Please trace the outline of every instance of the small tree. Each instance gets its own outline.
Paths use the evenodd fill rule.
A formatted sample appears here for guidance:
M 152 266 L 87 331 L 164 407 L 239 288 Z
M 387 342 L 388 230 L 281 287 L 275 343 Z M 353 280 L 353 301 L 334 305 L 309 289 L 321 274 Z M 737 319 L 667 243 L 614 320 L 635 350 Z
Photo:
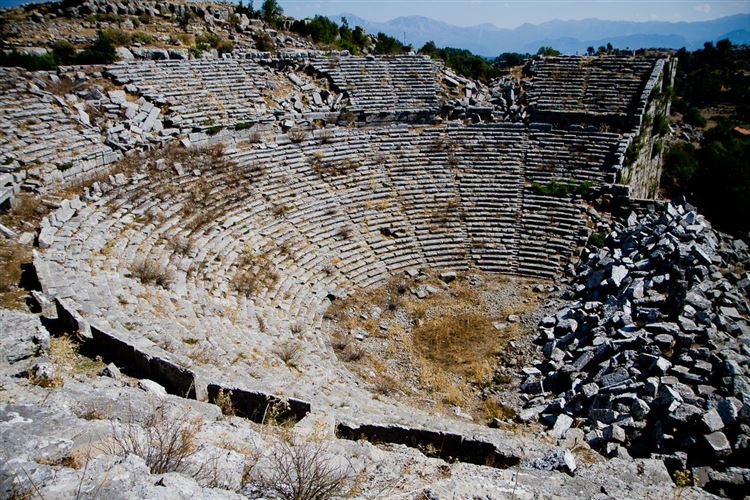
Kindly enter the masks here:
M 264 20 L 270 23 L 274 22 L 283 15 L 283 8 L 279 4 L 277 0 L 264 0 L 261 9 L 262 16 Z
M 537 52 L 537 55 L 546 56 L 559 56 L 561 55 L 560 51 L 557 50 L 550 46 L 541 46 Z

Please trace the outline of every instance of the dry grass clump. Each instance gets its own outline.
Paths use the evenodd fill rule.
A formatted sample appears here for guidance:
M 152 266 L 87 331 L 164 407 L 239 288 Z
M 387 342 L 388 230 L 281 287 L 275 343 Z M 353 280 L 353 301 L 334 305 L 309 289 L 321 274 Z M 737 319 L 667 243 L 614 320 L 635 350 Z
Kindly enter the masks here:
M 376 394 L 388 396 L 397 392 L 400 390 L 400 385 L 396 379 L 386 374 L 378 374 L 373 381 L 373 388 Z
M 20 193 L 14 197 L 11 208 L 0 216 L 0 223 L 19 231 L 28 229 L 38 226 L 41 221 L 52 209 L 51 205 L 43 203 L 40 198 L 28 193 Z
M 356 487 L 356 475 L 351 464 L 332 451 L 325 442 L 318 440 L 308 440 L 304 441 L 287 436 L 282 436 L 271 449 L 267 456 L 268 466 L 254 472 L 254 481 L 265 489 L 272 491 L 279 497 L 288 500 L 319 500 L 337 497 L 349 497 Z
M 0 307 L 10 309 L 25 309 L 25 299 L 27 292 L 20 286 L 23 270 L 22 266 L 31 262 L 31 253 L 30 249 L 14 242 L 9 242 L 4 240 L 0 240 L 0 260 L 3 264 L 0 268 Z
M 336 236 L 342 239 L 346 240 L 350 239 L 353 233 L 353 230 L 351 226 L 341 226 L 336 233 Z
M 225 392 L 223 388 L 219 390 L 219 391 L 215 398 L 214 397 L 213 403 L 218 406 L 221 410 L 223 415 L 230 416 L 236 415 L 236 410 L 234 404 L 232 400 L 232 391 Z
M 275 216 L 280 217 L 287 213 L 289 211 L 289 207 L 285 204 L 281 203 L 277 204 L 272 205 L 272 212 Z
M 149 467 L 152 474 L 162 474 L 172 472 L 192 472 L 193 476 L 197 475 L 196 471 L 189 471 L 189 459 L 201 449 L 197 441 L 197 434 L 201 426 L 201 419 L 191 417 L 185 413 L 178 417 L 169 414 L 163 405 L 156 405 L 142 422 L 136 422 L 131 414 L 125 424 L 121 428 L 112 421 L 112 429 L 104 451 L 110 454 L 121 456 L 133 454 L 142 458 Z
M 130 270 L 133 276 L 140 280 L 144 284 L 149 284 L 159 286 L 166 289 L 174 282 L 174 273 L 168 268 L 157 261 L 145 259 L 141 259 L 136 261 L 131 265 Z
M 304 129 L 293 127 L 287 131 L 287 136 L 293 143 L 298 144 L 304 141 L 307 137 L 307 133 Z
M 338 334 L 331 337 L 331 345 L 341 361 L 350 362 L 358 361 L 365 357 L 366 353 L 365 349 L 360 345 L 355 342 L 353 342 L 351 337 L 347 335 Z
M 95 377 L 105 365 L 99 357 L 93 359 L 80 354 L 78 342 L 67 335 L 65 335 L 50 338 L 48 357 L 49 363 L 53 368 L 51 376 L 42 376 L 31 371 L 27 377 L 31 384 L 46 388 L 62 387 L 64 383 L 64 375 L 75 376 Z
M 483 314 L 471 311 L 454 311 L 450 313 L 429 318 L 413 330 L 413 338 L 414 346 L 421 356 L 440 366 L 448 372 L 466 376 L 475 376 L 478 371 L 484 371 L 484 365 L 498 353 L 500 347 L 498 331 L 493 327 L 491 319 Z
M 51 362 L 62 371 L 71 375 L 83 375 L 89 377 L 94 377 L 106 366 L 100 357 L 92 358 L 85 356 L 80 353 L 80 344 L 74 339 L 67 335 L 64 335 L 50 338 L 50 348 L 49 357 Z
M 353 343 L 350 343 L 341 351 L 340 356 L 344 361 L 351 362 L 358 361 L 364 357 L 366 353 L 363 347 Z
M 264 286 L 271 287 L 275 285 L 279 279 L 279 274 L 274 270 L 275 266 L 268 253 L 269 252 L 257 253 L 250 247 L 246 247 L 238 259 L 237 264 L 237 270 L 231 282 L 234 289 L 240 293 L 249 296 L 255 294 Z
M 331 143 L 334 137 L 333 132 L 329 129 L 323 129 L 319 131 L 318 137 L 319 141 L 323 144 L 326 144 Z
M 281 344 L 276 345 L 273 351 L 287 366 L 295 366 L 301 356 L 302 350 L 301 344 L 296 341 L 288 340 L 280 343 Z
M 247 139 L 250 143 L 255 144 L 260 143 L 264 141 L 264 136 L 259 130 L 255 129 L 255 130 L 251 131 Z
M 493 397 L 489 397 L 485 400 L 483 409 L 485 414 L 488 419 L 495 419 L 505 420 L 512 419 L 516 416 L 516 412 L 511 408 L 500 403 Z
M 166 244 L 172 251 L 181 255 L 188 255 L 193 248 L 194 243 L 192 239 L 184 236 L 178 235 L 174 235 L 166 240 Z
M 299 335 L 304 332 L 305 327 L 303 323 L 301 322 L 296 322 L 290 325 L 290 332 L 295 335 Z

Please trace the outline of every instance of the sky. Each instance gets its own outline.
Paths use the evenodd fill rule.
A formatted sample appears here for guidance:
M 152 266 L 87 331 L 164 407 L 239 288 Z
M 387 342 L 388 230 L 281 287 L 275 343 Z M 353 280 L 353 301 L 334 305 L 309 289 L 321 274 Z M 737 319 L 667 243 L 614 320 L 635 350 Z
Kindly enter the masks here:
M 329 15 L 351 13 L 371 21 L 386 21 L 400 16 L 421 15 L 460 26 L 469 26 L 486 23 L 490 23 L 502 28 L 514 28 L 525 23 L 537 24 L 556 19 L 568 20 L 590 18 L 632 21 L 702 21 L 735 14 L 750 12 L 750 0 L 739 1 L 735 0 L 705 1 L 663 0 L 659 1 L 637 0 L 431 0 L 278 0 L 286 14 L 299 18 L 310 17 L 316 14 Z M 254 0 L 254 5 L 257 9 L 263 0 Z
M 740 13 L 750 13 L 750 0 L 532 0 L 306 0 L 278 0 L 286 14 L 299 18 L 311 17 L 316 14 L 331 15 L 351 13 L 371 21 L 386 21 L 400 16 L 421 15 L 459 26 L 470 26 L 486 23 L 490 23 L 502 28 L 514 28 L 525 23 L 537 24 L 555 19 L 568 20 L 591 18 L 631 21 L 703 21 Z M 0 0 L 0 7 L 21 4 L 20 0 Z M 254 7 L 258 9 L 264 0 L 254 0 Z

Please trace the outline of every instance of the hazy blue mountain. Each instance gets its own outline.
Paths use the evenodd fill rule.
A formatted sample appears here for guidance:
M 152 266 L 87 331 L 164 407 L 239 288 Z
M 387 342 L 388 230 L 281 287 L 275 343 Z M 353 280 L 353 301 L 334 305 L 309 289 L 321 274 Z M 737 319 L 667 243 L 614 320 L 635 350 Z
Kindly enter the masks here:
M 346 16 L 350 26 L 361 25 L 370 33 L 384 32 L 418 48 L 431 39 L 438 45 L 465 48 L 482 55 L 494 56 L 502 52 L 535 52 L 542 45 L 552 46 L 566 53 L 584 52 L 589 45 L 596 47 L 610 43 L 619 48 L 679 48 L 684 46 L 690 49 L 700 48 L 705 41 L 713 41 L 727 37 L 735 43 L 748 43 L 750 32 L 750 14 L 740 14 L 703 22 L 638 22 L 589 19 L 569 21 L 555 20 L 536 25 L 524 24 L 514 29 L 503 29 L 488 23 L 469 27 L 461 27 L 422 16 L 411 16 L 399 17 L 387 22 L 371 22 L 349 13 L 331 17 L 337 21 Z

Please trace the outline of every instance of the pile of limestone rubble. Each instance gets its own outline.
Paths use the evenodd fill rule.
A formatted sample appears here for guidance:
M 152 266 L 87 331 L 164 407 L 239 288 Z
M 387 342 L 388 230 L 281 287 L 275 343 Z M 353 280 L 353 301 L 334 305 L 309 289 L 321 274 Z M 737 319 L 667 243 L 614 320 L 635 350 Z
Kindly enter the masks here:
M 744 269 L 750 258 L 747 245 L 713 230 L 708 222 L 688 205 L 670 205 L 639 217 L 634 212 L 622 223 L 612 222 L 602 248 L 592 246 L 585 251 L 565 295 L 566 303 L 554 316 L 545 317 L 539 327 L 545 361 L 523 370 L 526 377 L 521 387 L 529 399 L 521 417 L 528 419 L 539 418 L 553 427 L 551 432 L 561 439 L 576 434 L 609 456 L 649 456 L 663 459 L 670 469 L 710 491 L 733 496 L 750 487 L 750 329 L 749 314 L 750 274 Z

